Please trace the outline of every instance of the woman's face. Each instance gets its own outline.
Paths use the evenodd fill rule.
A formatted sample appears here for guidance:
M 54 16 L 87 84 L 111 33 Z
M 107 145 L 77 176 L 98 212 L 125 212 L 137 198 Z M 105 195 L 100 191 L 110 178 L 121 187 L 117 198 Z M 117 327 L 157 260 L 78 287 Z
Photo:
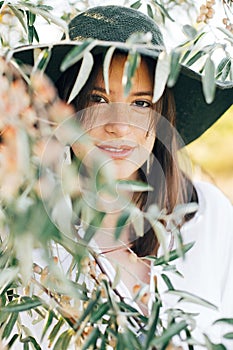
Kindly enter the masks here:
M 113 57 L 109 71 L 109 93 L 106 92 L 102 71 L 101 69 L 97 75 L 94 83 L 94 87 L 88 98 L 89 102 L 88 107 L 84 113 L 83 126 L 86 131 L 91 138 L 94 144 L 93 149 L 89 151 L 95 158 L 97 149 L 108 157 L 110 163 L 112 162 L 117 179 L 137 179 L 137 171 L 147 160 L 155 142 L 154 111 L 152 102 L 153 90 L 153 81 L 147 63 L 142 59 L 140 64 L 133 78 L 130 92 L 125 97 L 122 81 L 126 57 L 123 55 L 118 54 Z M 75 152 L 78 156 L 78 147 L 73 146 Z

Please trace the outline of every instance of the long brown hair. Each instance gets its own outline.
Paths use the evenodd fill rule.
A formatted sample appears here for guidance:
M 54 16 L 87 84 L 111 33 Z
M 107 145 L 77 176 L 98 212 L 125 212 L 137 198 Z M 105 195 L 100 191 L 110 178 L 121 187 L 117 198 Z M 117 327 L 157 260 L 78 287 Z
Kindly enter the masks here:
M 141 180 L 148 183 L 153 187 L 153 191 L 139 193 L 135 193 L 134 197 L 134 201 L 144 212 L 152 204 L 156 203 L 161 209 L 166 208 L 167 212 L 171 213 L 176 205 L 186 203 L 197 200 L 196 192 L 191 182 L 178 167 L 177 152 L 179 147 L 177 143 L 177 135 L 175 127 L 175 103 L 172 90 L 166 87 L 161 99 L 155 105 L 155 113 L 159 122 L 156 122 L 156 138 L 152 152 L 153 158 L 150 165 L 150 172 L 147 174 L 145 163 L 139 170 L 139 176 Z M 130 241 L 133 242 L 131 248 L 138 256 L 145 256 L 149 254 L 156 254 L 158 247 L 158 241 L 154 231 L 148 222 L 145 222 L 144 233 L 143 237 L 137 237 L 131 225 L 130 229 Z M 103 54 L 94 56 L 94 66 L 87 82 L 78 95 L 72 102 L 76 110 L 81 111 L 89 105 L 88 96 L 93 89 L 96 77 L 103 64 Z M 61 77 L 57 84 L 58 91 L 61 98 L 67 101 L 78 73 L 80 66 L 79 62 L 66 71 Z M 155 61 L 147 57 L 143 57 L 147 63 L 152 77 L 154 77 Z M 121 51 L 114 53 L 122 55 Z M 192 218 L 187 216 L 186 220 Z

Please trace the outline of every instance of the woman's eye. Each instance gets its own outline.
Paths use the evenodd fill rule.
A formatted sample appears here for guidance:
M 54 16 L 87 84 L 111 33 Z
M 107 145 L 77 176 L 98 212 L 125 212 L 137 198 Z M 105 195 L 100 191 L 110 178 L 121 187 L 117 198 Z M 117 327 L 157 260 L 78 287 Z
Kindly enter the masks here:
M 104 103 L 108 102 L 104 99 L 105 98 L 97 94 L 91 94 L 90 97 L 90 102 L 97 103 Z
M 144 100 L 136 100 L 138 101 L 134 101 L 133 104 L 134 105 L 138 107 L 147 108 L 152 106 L 153 105 L 149 102 Z

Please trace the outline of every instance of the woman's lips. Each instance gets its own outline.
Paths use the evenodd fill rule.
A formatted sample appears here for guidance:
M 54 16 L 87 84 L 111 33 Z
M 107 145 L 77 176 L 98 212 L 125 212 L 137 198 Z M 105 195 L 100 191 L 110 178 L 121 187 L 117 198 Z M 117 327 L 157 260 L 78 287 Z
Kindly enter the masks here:
M 116 159 L 123 159 L 129 157 L 135 148 L 127 145 L 122 145 L 118 147 L 115 147 L 111 145 L 97 145 L 98 148 L 110 157 Z

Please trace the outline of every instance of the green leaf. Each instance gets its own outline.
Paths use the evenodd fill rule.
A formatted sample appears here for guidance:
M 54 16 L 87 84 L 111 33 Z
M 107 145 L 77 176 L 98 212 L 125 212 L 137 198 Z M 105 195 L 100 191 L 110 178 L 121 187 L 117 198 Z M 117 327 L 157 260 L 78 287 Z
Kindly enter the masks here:
M 188 38 L 192 40 L 193 39 L 197 36 L 197 32 L 195 28 L 193 26 L 186 24 L 188 25 L 184 25 L 183 27 L 183 31 L 186 35 Z
M 154 87 L 153 96 L 153 100 L 152 98 L 153 103 L 157 102 L 163 94 L 167 81 L 170 71 L 170 56 L 164 51 L 159 54 L 155 71 Z
M 207 54 L 203 51 L 199 51 L 195 53 L 188 61 L 185 65 L 187 66 L 191 66 L 193 64 L 199 59 L 205 55 Z
M 70 67 L 79 61 L 83 56 L 86 51 L 87 50 L 89 49 L 94 40 L 92 39 L 86 39 L 80 46 L 76 46 L 67 54 L 62 62 L 60 69 L 63 72 Z
M 77 330 L 83 321 L 87 319 L 85 318 L 90 318 L 95 307 L 95 306 L 99 299 L 101 295 L 100 291 L 98 291 L 95 298 L 90 299 L 88 304 L 86 308 L 85 309 L 82 314 L 77 321 L 75 325 L 75 330 Z
M 125 63 L 122 81 L 123 83 L 124 91 L 124 95 L 127 96 L 128 96 L 132 86 L 132 79 L 134 76 L 137 68 L 140 62 L 140 54 L 137 52 L 130 51 L 127 57 L 127 59 Z
M 162 14 L 173 22 L 174 22 L 174 20 L 170 15 L 164 6 L 157 1 L 155 0 L 152 1 L 159 7 Z
M 180 70 L 181 68 L 180 61 L 181 53 L 177 51 L 173 51 L 171 55 L 170 72 L 167 83 L 168 87 L 173 87 L 175 84 L 179 75 Z
M 225 323 L 228 324 L 233 325 L 233 318 L 220 318 L 222 319 L 217 319 L 213 324 L 221 323 Z
M 14 334 L 7 345 L 10 350 L 11 347 L 19 336 L 19 334 Z
M 172 337 L 176 335 L 180 334 L 181 331 L 188 327 L 188 324 L 184 321 L 182 321 L 178 323 L 174 323 L 170 325 L 169 325 L 168 329 L 167 329 L 163 332 L 161 336 L 157 337 L 152 340 L 151 344 L 155 346 L 159 346 L 163 348 L 167 345 Z
M 96 349 L 96 343 L 101 334 L 99 328 L 94 328 L 93 330 L 87 338 L 87 339 L 83 345 L 82 346 L 82 350 L 87 350 L 91 348 L 94 349 Z
M 147 13 L 149 17 L 153 19 L 154 17 L 151 5 L 149 4 L 147 4 Z
M 144 215 L 142 211 L 138 208 L 137 207 L 133 207 L 130 213 L 130 222 L 131 222 L 133 226 L 137 237 L 142 237 L 144 234 Z
M 224 81 L 226 80 L 230 72 L 231 68 L 231 60 L 228 60 L 227 64 L 225 65 L 222 71 L 221 80 Z
M 155 337 L 156 331 L 157 326 L 159 318 L 159 312 L 161 307 L 161 303 L 157 301 L 154 301 L 149 319 L 148 328 L 148 332 L 147 330 L 146 336 L 145 349 L 151 348 L 150 347 L 151 343 Z
M 48 340 L 49 338 L 49 346 L 51 346 L 53 342 L 59 331 L 63 325 L 64 324 L 64 320 L 61 318 L 60 318 L 53 328 L 50 334 L 49 335 Z
M 205 64 L 204 71 L 204 75 L 202 76 L 202 80 L 203 92 L 205 97 L 206 103 L 210 104 L 211 103 L 213 102 L 215 94 L 216 87 L 215 80 L 215 66 L 210 56 L 208 56 L 208 57 Z
M 50 309 L 47 313 L 46 322 L 44 327 L 43 330 L 41 338 L 42 341 L 47 331 L 51 325 L 53 321 L 53 319 L 55 316 L 54 312 L 51 310 Z
M 33 344 L 33 349 L 38 350 L 42 350 L 40 346 L 37 342 L 35 338 L 31 336 L 29 336 L 25 338 L 21 338 L 20 341 L 20 342 L 24 343 L 24 348 L 29 349 L 29 343 Z
M 125 210 L 119 217 L 116 224 L 114 236 L 116 241 L 117 240 L 120 238 L 121 233 L 125 226 L 130 216 L 130 214 L 129 212 Z
M 172 261 L 180 257 L 179 253 L 177 249 L 176 249 L 169 252 L 169 258 L 167 261 L 166 258 L 164 255 L 158 258 L 153 256 L 148 256 L 147 258 L 151 260 L 154 260 L 154 265 L 156 266 L 166 264 L 164 263 Z M 192 243 L 184 244 L 182 248 L 184 252 L 185 253 L 191 249 L 194 246 L 195 242 L 190 242 Z
M 141 0 L 139 0 L 137 1 L 131 5 L 130 6 L 130 7 L 135 9 L 139 9 L 141 6 L 142 5 Z
M 167 276 L 168 275 L 162 274 L 161 275 L 161 276 L 166 284 L 168 288 L 168 290 L 174 290 L 174 288 L 170 280 Z
M 18 9 L 17 8 L 17 7 L 10 4 L 8 4 L 8 6 L 19 21 L 26 33 L 27 31 L 27 25 L 25 24 L 24 15 L 23 11 L 22 11 Z
M 179 296 L 180 298 L 179 302 L 180 301 L 184 301 L 192 303 L 199 305 L 215 310 L 217 310 L 217 308 L 215 305 L 208 301 L 193 294 L 188 292 L 177 290 L 169 290 L 167 293 Z
M 38 70 L 42 70 L 40 71 L 44 72 L 49 62 L 51 55 L 51 50 L 47 49 L 43 49 L 45 50 L 42 50 L 38 56 L 38 57 L 35 62 L 32 73 L 34 73 Z
M 118 181 L 117 182 L 117 188 L 120 190 L 134 192 L 152 191 L 153 189 L 153 187 L 146 183 L 139 181 L 124 180 L 120 180 Z
M 96 230 L 100 227 L 102 222 L 105 215 L 105 213 L 103 212 L 98 212 L 90 223 L 87 229 L 86 230 L 84 237 L 84 241 L 87 243 L 89 243 L 91 239 L 92 239 L 95 234 Z
M 11 313 L 9 320 L 6 325 L 5 324 L 4 330 L 2 334 L 2 339 L 7 338 L 9 337 L 18 318 L 18 313 Z
M 92 69 L 94 61 L 92 54 L 88 51 L 84 53 L 84 54 L 82 62 L 78 75 L 71 92 L 69 97 L 68 102 L 69 103 L 76 97 L 82 88 L 85 84 L 89 77 L 89 75 Z
M 109 69 L 111 62 L 113 54 L 115 50 L 115 47 L 110 47 L 107 51 L 105 55 L 104 61 L 103 64 L 103 74 L 105 86 L 106 93 L 109 94 Z
M 33 28 L 33 36 L 38 43 L 39 43 L 40 40 L 39 37 L 38 33 L 34 25 Z
M 209 337 L 205 334 L 204 334 L 206 349 L 209 350 L 227 350 L 225 346 L 222 344 L 215 344 L 210 341 Z
M 225 336 L 222 336 L 226 339 L 233 339 L 233 332 L 229 332 L 223 335 Z
M 90 319 L 90 323 L 92 324 L 98 322 L 106 313 L 107 315 L 107 313 L 110 308 L 109 303 L 106 302 L 100 305 L 99 306 L 97 310 L 91 315 Z
M 53 350 L 67 350 L 72 336 L 72 331 L 70 330 L 66 330 L 59 336 L 53 348 Z
M 32 298 L 24 299 L 22 302 L 15 305 L 10 303 L 2 309 L 2 312 L 10 312 L 10 313 L 14 312 L 18 313 L 19 312 L 30 310 L 42 305 L 42 303 L 40 299 L 36 297 L 34 297 Z

